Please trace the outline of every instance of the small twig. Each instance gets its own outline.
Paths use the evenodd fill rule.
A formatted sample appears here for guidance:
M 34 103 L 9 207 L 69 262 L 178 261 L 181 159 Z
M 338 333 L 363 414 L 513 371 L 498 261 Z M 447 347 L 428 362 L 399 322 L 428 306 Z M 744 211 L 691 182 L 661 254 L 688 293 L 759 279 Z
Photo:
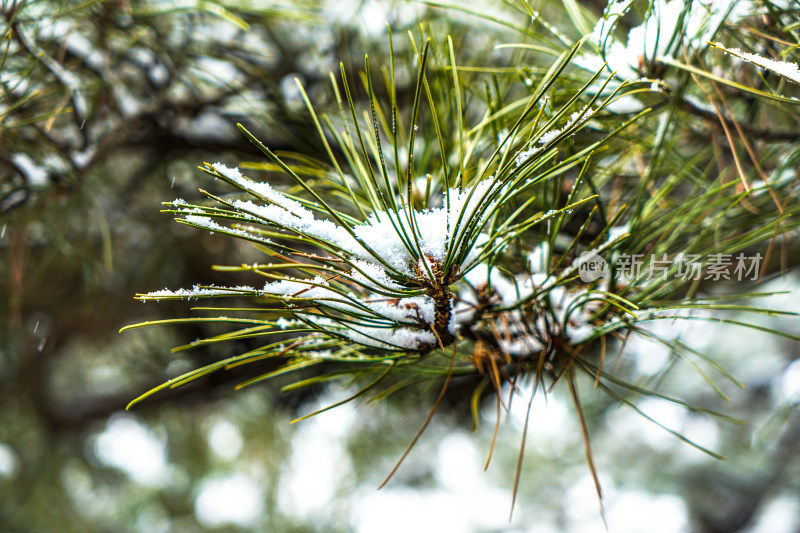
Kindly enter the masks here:
M 772 141 L 784 141 L 789 142 L 797 140 L 798 135 L 797 131 L 773 130 L 757 128 L 745 123 L 741 125 L 741 129 L 750 136 L 763 140 Z M 681 109 L 715 124 L 719 122 L 732 126 L 731 119 L 707 110 L 701 108 L 686 100 L 681 100 Z

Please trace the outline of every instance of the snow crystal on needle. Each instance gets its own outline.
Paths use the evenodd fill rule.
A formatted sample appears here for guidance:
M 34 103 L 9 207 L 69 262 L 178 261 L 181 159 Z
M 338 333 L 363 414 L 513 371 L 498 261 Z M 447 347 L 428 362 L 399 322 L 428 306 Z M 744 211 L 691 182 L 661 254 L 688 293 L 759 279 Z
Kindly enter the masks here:
M 255 288 L 248 286 L 224 287 L 213 286 L 207 287 L 203 287 L 196 285 L 191 289 L 182 289 L 173 290 L 165 289 L 151 292 L 141 295 L 141 299 L 165 299 L 169 298 L 186 299 L 196 298 L 210 296 L 234 296 L 240 293 L 257 292 Z
M 376 317 L 387 319 L 394 323 L 405 322 L 433 324 L 435 319 L 434 306 L 430 297 L 424 296 L 396 299 L 379 298 L 375 299 L 363 299 L 352 293 L 344 295 L 327 288 L 328 283 L 318 275 L 312 280 L 304 280 L 292 278 L 266 283 L 263 289 L 264 293 L 277 296 L 293 297 L 316 300 L 319 305 L 345 312 L 371 312 Z
M 415 330 L 408 328 L 383 328 L 358 326 L 356 329 L 350 329 L 342 328 L 336 332 L 346 337 L 353 341 L 366 346 L 388 349 L 399 347 L 409 349 L 418 349 L 424 346 L 435 345 L 436 339 L 432 332 L 421 330 Z
M 413 213 L 413 226 L 417 231 L 420 248 L 427 259 L 442 262 L 446 254 L 446 245 L 453 237 L 458 223 L 462 229 L 467 221 L 471 220 L 480 206 L 485 202 L 484 196 L 496 183 L 494 179 L 487 179 L 470 188 L 459 190 L 454 188 L 449 190 L 442 200 L 442 207 Z M 354 227 L 354 232 L 383 259 L 402 272 L 408 273 L 414 258 L 409 253 L 392 224 L 404 228 L 408 236 L 412 234 L 407 212 L 391 212 L 379 211 L 371 214 L 366 224 Z
M 356 259 L 351 262 L 356 268 L 351 269 L 350 274 L 354 280 L 362 284 L 367 287 L 376 288 L 376 281 L 385 288 L 398 289 L 402 287 L 392 280 L 388 275 L 384 269 L 379 266 L 369 262 Z
M 210 166 L 224 176 L 244 189 L 257 195 L 263 197 L 279 206 L 299 218 L 314 219 L 313 214 L 302 206 L 299 202 L 290 199 L 270 186 L 267 182 L 256 182 L 243 176 L 238 168 L 230 168 L 221 163 L 215 163 Z
M 421 296 L 392 300 L 386 300 L 368 301 L 364 303 L 370 310 L 394 322 L 422 321 L 427 324 L 434 324 L 435 318 L 435 313 L 433 300 L 429 297 L 425 296 Z
M 548 131 L 542 135 L 538 141 L 539 144 L 546 145 L 552 142 L 557 136 L 571 128 L 573 126 L 584 122 L 593 116 L 593 110 L 589 109 L 587 105 L 579 111 L 572 113 L 569 120 L 567 122 L 561 129 Z
M 437 344 L 436 338 L 431 331 L 406 328 L 399 328 L 375 327 L 353 324 L 347 326 L 325 317 L 310 315 L 307 319 L 326 332 L 333 333 L 365 346 L 387 349 L 405 348 L 414 350 Z
M 611 33 L 616 18 L 627 12 L 631 2 L 627 0 L 616 1 L 612 0 L 606 9 L 606 14 L 596 24 L 591 37 L 592 42 L 605 50 L 604 57 L 597 57 L 592 61 L 593 54 L 582 54 L 576 64 L 589 70 L 597 70 L 607 60 L 609 70 L 616 71 L 619 79 L 635 79 L 639 77 L 638 70 L 643 57 L 649 60 L 658 60 L 674 56 L 676 51 L 673 37 L 679 30 L 684 32 L 686 45 L 695 48 L 702 48 L 706 46 L 706 41 L 714 35 L 727 15 L 729 22 L 734 22 L 748 15 L 750 10 L 745 7 L 747 2 L 734 3 L 729 0 L 695 0 L 691 9 L 685 12 L 685 2 L 677 0 L 655 0 L 642 24 L 630 29 L 626 45 L 616 41 Z
M 520 166 L 531 157 L 543 150 L 557 138 L 561 134 L 568 131 L 572 128 L 584 123 L 592 117 L 595 111 L 585 105 L 581 110 L 571 114 L 569 119 L 565 125 L 561 128 L 548 131 L 541 135 L 537 142 L 540 146 L 535 146 L 528 149 L 517 154 L 515 158 L 516 166 Z
M 517 300 L 518 293 L 516 285 L 505 276 L 501 274 L 497 268 L 493 268 L 490 272 L 487 264 L 479 264 L 465 275 L 464 279 L 478 291 L 490 284 L 492 289 L 500 299 L 503 305 L 509 304 Z
M 547 273 L 549 270 L 548 260 L 550 255 L 550 246 L 547 241 L 543 241 L 532 250 L 528 255 L 528 263 L 530 272 L 535 274 L 538 273 Z
M 301 326 L 304 324 L 298 320 L 290 320 L 283 317 L 279 317 L 275 323 L 277 327 L 283 330 L 293 327 L 297 326 Z
M 360 246 L 344 228 L 340 227 L 329 221 L 316 219 L 313 214 L 298 203 L 284 197 L 285 205 L 259 205 L 249 201 L 236 200 L 232 203 L 236 209 L 297 232 L 339 245 L 343 249 L 348 250 Z
M 628 223 L 623 225 L 610 227 L 608 231 L 608 238 L 607 242 L 611 242 L 615 241 L 625 235 L 630 234 L 630 227 Z
M 543 349 L 542 343 L 532 335 L 524 334 L 513 340 L 507 340 L 503 338 L 498 339 L 502 351 L 510 355 L 525 356 L 538 352 Z
M 340 298 L 340 295 L 323 287 L 315 286 L 318 285 L 328 285 L 321 276 L 317 276 L 312 280 L 304 280 L 292 278 L 283 279 L 278 281 L 265 283 L 263 291 L 268 294 L 280 296 L 295 296 L 303 298 L 316 298 L 333 296 L 335 298 Z
M 377 268 L 376 262 L 384 262 L 400 272 L 410 274 L 417 258 L 412 256 L 398 233 L 398 228 L 412 239 L 412 227 L 416 230 L 421 251 L 432 260 L 443 261 L 446 254 L 446 245 L 453 236 L 460 215 L 462 220 L 461 227 L 475 215 L 476 211 L 483 203 L 483 197 L 496 183 L 494 179 L 487 179 L 470 188 L 462 190 L 450 189 L 442 201 L 442 207 L 413 213 L 413 220 L 409 221 L 409 214 L 405 211 L 376 211 L 370 214 L 365 223 L 353 226 L 351 230 L 367 247 L 359 243 L 347 229 L 330 221 L 317 219 L 312 212 L 297 202 L 288 198 L 265 183 L 256 183 L 242 176 L 238 169 L 231 169 L 217 162 L 212 167 L 229 179 L 245 189 L 265 198 L 271 203 L 267 205 L 258 205 L 250 201 L 236 201 L 232 204 L 237 209 L 290 230 L 313 237 L 336 246 L 353 257 L 372 264 Z M 388 277 L 373 270 L 378 275 L 375 279 L 388 286 Z M 375 255 L 367 251 L 368 246 Z
M 201 227 L 213 232 L 225 233 L 243 237 L 249 239 L 255 239 L 264 242 L 269 242 L 269 240 L 241 229 L 223 226 L 214 221 L 210 217 L 194 215 L 186 215 L 183 219 L 194 225 Z
M 800 66 L 792 62 L 776 61 L 756 54 L 745 52 L 736 48 L 725 48 L 720 42 L 715 45 L 727 53 L 735 56 L 745 61 L 749 62 L 773 72 L 794 82 L 800 85 Z
M 648 76 L 655 74 L 642 69 L 647 62 L 668 60 L 682 54 L 681 48 L 702 51 L 707 47 L 707 41 L 713 37 L 725 21 L 734 24 L 746 17 L 757 14 L 762 3 L 743 0 L 692 0 L 691 9 L 686 9 L 687 2 L 679 0 L 652 0 L 643 23 L 630 29 L 626 41 L 617 39 L 613 33 L 618 18 L 629 11 L 631 0 L 610 0 L 603 17 L 598 20 L 589 38 L 593 50 L 580 52 L 573 59 L 572 64 L 593 73 L 605 68 L 614 74 L 617 81 L 640 79 L 643 74 Z M 643 104 L 632 96 L 622 96 L 605 106 L 608 110 L 620 113 L 638 112 L 644 108 Z M 615 82 L 602 89 L 602 96 L 610 95 L 618 86 Z M 597 81 L 590 86 L 590 91 L 599 92 L 603 86 Z M 651 85 L 651 90 L 659 89 Z
M 540 146 L 534 146 L 518 153 L 515 158 L 515 162 L 516 166 L 519 166 L 524 163 L 524 162 L 544 149 L 544 147 Z

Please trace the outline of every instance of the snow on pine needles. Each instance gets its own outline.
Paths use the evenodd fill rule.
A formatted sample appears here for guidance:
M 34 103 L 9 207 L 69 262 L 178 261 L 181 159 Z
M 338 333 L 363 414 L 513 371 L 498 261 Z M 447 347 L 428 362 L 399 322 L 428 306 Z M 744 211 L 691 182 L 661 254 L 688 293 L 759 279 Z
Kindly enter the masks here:
M 556 279 L 541 271 L 549 249 L 539 249 L 535 266 L 511 280 L 484 261 L 481 253 L 494 242 L 480 230 L 506 191 L 493 177 L 461 189 L 453 188 L 443 194 L 438 208 L 429 209 L 372 210 L 362 221 L 338 212 L 339 224 L 328 219 L 322 206 L 286 195 L 266 183 L 250 180 L 237 169 L 218 163 L 207 165 L 207 171 L 248 193 L 253 199 L 222 200 L 224 208 L 194 205 L 180 198 L 166 204 L 182 223 L 252 241 L 279 251 L 287 262 L 281 265 L 245 265 L 241 268 L 268 278 L 262 287 L 195 286 L 191 289 L 161 290 L 139 295 L 140 300 L 191 299 L 227 296 L 256 297 L 283 304 L 280 322 L 270 323 L 277 333 L 290 325 L 306 333 L 301 343 L 328 340 L 389 352 L 427 352 L 451 343 L 461 336 L 474 337 L 486 307 L 505 308 L 534 299 L 535 293 L 546 285 L 558 295 L 550 299 L 551 321 L 564 322 L 559 331 L 570 331 L 569 338 L 577 342 L 586 335 L 588 315 L 567 316 L 565 310 L 586 294 L 586 289 L 572 293 L 561 287 L 552 288 Z M 543 316 L 533 322 L 538 334 L 520 324 L 528 319 L 517 311 L 505 312 L 503 319 L 495 321 L 489 314 L 490 326 L 504 333 L 500 347 L 508 355 L 528 355 L 541 349 L 548 337 Z M 315 245 L 321 251 L 314 254 L 290 248 L 281 237 Z M 281 266 L 288 270 L 304 270 L 310 274 L 303 278 L 281 273 Z M 461 257 L 460 261 L 446 268 L 448 255 Z M 578 120 L 592 114 L 585 109 Z M 232 220 L 234 225 L 223 225 L 224 220 Z M 456 255 L 455 247 L 467 248 Z
M 490 199 L 500 189 L 492 177 L 463 190 L 451 189 L 442 197 L 440 208 L 413 211 L 408 209 L 372 211 L 363 222 L 348 218 L 349 225 L 338 224 L 317 215 L 323 211 L 319 206 L 291 198 L 268 184 L 247 179 L 238 169 L 215 163 L 208 170 L 262 201 L 242 200 L 224 201 L 229 209 L 192 205 L 181 198 L 167 204 L 182 222 L 193 226 L 258 242 L 270 246 L 278 235 L 303 239 L 325 251 L 324 256 L 296 252 L 323 264 L 324 274 L 301 278 L 274 274 L 272 270 L 254 265 L 251 269 L 273 279 L 259 289 L 236 287 L 226 292 L 224 288 L 196 286 L 192 289 L 162 290 L 140 295 L 141 300 L 182 299 L 244 294 L 245 290 L 288 304 L 287 314 L 304 322 L 308 327 L 373 348 L 427 351 L 437 346 L 443 336 L 451 340 L 458 332 L 458 323 L 450 310 L 452 295 L 447 287 L 453 280 L 443 278 L 442 265 L 456 240 L 470 248 L 463 262 L 474 261 L 486 239 L 468 239 L 467 226 L 481 223 L 496 203 Z M 238 225 L 223 226 L 214 219 L 233 219 Z M 287 245 L 276 245 L 284 252 Z M 450 270 L 457 273 L 460 264 Z

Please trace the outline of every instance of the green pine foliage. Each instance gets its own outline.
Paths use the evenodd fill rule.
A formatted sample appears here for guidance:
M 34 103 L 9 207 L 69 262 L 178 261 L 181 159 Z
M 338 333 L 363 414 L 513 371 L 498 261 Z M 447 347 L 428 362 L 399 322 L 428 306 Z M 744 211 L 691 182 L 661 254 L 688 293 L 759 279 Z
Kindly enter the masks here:
M 366 57 L 360 70 L 345 62 L 331 77 L 327 96 L 311 95 L 297 81 L 308 122 L 316 132 L 317 157 L 272 150 L 241 124 L 242 133 L 265 156 L 263 161 L 242 161 L 237 167 L 207 162 L 201 168 L 218 191 L 166 202 L 164 211 L 183 224 L 251 243 L 264 257 L 253 263 L 214 266 L 247 284 L 156 291 L 136 295 L 140 300 L 216 300 L 192 307 L 192 316 L 144 322 L 125 329 L 162 324 L 213 322 L 225 325 L 228 331 L 175 348 L 183 350 L 244 339 L 259 346 L 180 375 L 138 397 L 131 405 L 165 389 L 180 387 L 215 372 L 275 358 L 281 366 L 240 383 L 240 388 L 289 374 L 285 392 L 336 380 L 357 384 L 357 391 L 330 407 L 358 399 L 379 400 L 403 391 L 431 387 L 430 413 L 419 431 L 424 431 L 447 391 L 456 382 L 471 383 L 473 422 L 483 398 L 492 394 L 499 410 L 518 395 L 546 394 L 555 387 L 567 387 L 581 422 L 590 468 L 595 469 L 580 400 L 585 384 L 638 411 L 636 400 L 646 395 L 732 422 L 732 417 L 687 403 L 613 363 L 629 336 L 641 336 L 668 346 L 674 362 L 664 372 L 688 364 L 705 384 L 724 398 L 720 380 L 740 384 L 722 366 L 678 338 L 657 335 L 648 326 L 658 320 L 692 320 L 735 323 L 743 328 L 764 326 L 726 317 L 733 312 L 777 315 L 783 312 L 750 302 L 758 294 L 757 282 L 780 272 L 796 257 L 798 138 L 798 90 L 789 64 L 798 63 L 800 10 L 777 2 L 612 2 L 599 19 L 577 3 L 564 0 L 560 18 L 538 13 L 526 0 L 508 0 L 498 16 L 458 6 L 427 2 L 433 12 L 453 21 L 429 20 L 407 33 L 386 32 L 388 55 Z M 495 54 L 483 57 L 458 40 L 458 24 L 490 29 Z M 768 58 L 748 66 L 725 52 L 736 47 Z M 676 437 L 715 456 L 670 428 Z M 787 332 L 770 332 L 800 341 Z

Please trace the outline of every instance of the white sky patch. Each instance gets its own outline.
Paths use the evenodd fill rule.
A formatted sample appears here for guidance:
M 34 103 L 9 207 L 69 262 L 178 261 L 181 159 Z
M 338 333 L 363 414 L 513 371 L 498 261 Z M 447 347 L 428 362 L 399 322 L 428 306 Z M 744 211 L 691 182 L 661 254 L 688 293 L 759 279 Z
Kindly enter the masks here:
M 292 439 L 292 453 L 278 485 L 281 489 L 278 495 L 278 506 L 282 513 L 295 517 L 311 519 L 332 506 L 337 494 L 352 475 L 351 459 L 345 447 L 346 438 L 357 419 L 355 408 L 350 404 L 346 404 L 297 423 L 297 430 Z M 327 393 L 313 409 L 319 409 L 339 399 L 347 391 L 340 391 L 335 395 Z
M 780 496 L 771 500 L 760 508 L 756 521 L 752 528 L 748 529 L 748 533 L 795 533 L 800 525 L 800 504 L 797 499 L 795 494 L 791 496 Z
M 637 412 L 626 406 L 622 405 L 609 413 L 605 423 L 618 438 L 620 442 L 630 442 L 641 443 L 657 451 L 665 451 L 676 446 L 689 446 L 682 443 L 672 434 L 663 428 L 647 419 Z M 684 408 L 663 400 L 646 398 L 639 401 L 637 405 L 643 412 L 664 426 L 678 432 L 682 431 L 687 420 L 687 414 Z
M 489 488 L 484 485 L 470 485 L 457 491 L 434 489 L 385 488 L 376 492 L 374 486 L 366 485 L 354 496 L 353 529 L 358 533 L 470 533 L 482 531 L 505 531 L 509 526 L 508 513 L 511 495 L 509 491 Z
M 94 446 L 95 454 L 102 463 L 122 470 L 138 483 L 150 486 L 163 486 L 167 480 L 168 468 L 166 457 L 166 444 L 164 440 L 158 437 L 145 426 L 132 416 L 116 416 L 111 419 L 103 432 L 96 436 Z
M 325 0 L 322 10 L 322 14 L 329 23 L 344 24 L 349 23 L 353 17 L 353 13 L 351 0 Z
M 727 48 L 720 43 L 714 45 L 725 52 L 742 60 L 759 66 L 789 80 L 800 85 L 800 67 L 798 64 L 786 61 L 777 61 L 752 53 L 745 52 L 736 48 Z
M 0 443 L 0 478 L 11 478 L 15 476 L 19 468 L 19 457 L 12 447 L 4 443 Z
M 636 368 L 636 372 L 643 375 L 651 376 L 661 371 L 670 359 L 671 351 L 668 347 L 658 341 L 636 334 L 629 336 L 625 346 L 626 351 L 631 354 Z
M 365 489 L 362 497 L 355 498 L 354 528 L 357 533 L 437 533 L 445 531 L 451 533 L 470 533 L 475 531 L 464 511 L 465 506 L 459 496 L 445 491 L 421 490 L 414 490 L 406 488 L 389 488 L 378 491 Z
M 481 477 L 486 478 L 482 466 L 483 462 L 478 451 L 473 438 L 460 432 L 451 432 L 443 437 L 439 443 L 437 456 L 436 471 L 437 477 L 445 488 L 452 490 L 457 490 L 461 487 L 472 485 L 480 482 Z
M 800 358 L 789 364 L 780 376 L 778 390 L 779 398 L 785 402 L 800 402 Z
M 356 11 L 360 12 L 359 20 L 361 27 L 367 35 L 378 36 L 386 32 L 386 24 L 389 18 L 388 6 L 377 2 L 368 2 Z M 353 9 L 349 5 L 348 10 Z
M 619 492 L 607 502 L 608 530 L 617 533 L 639 533 L 645 531 L 649 533 L 681 533 L 687 531 L 689 524 L 688 512 L 682 499 L 678 496 L 670 494 L 652 494 L 642 491 L 625 490 Z
M 242 527 L 255 526 L 262 514 L 265 496 L 262 485 L 244 474 L 240 473 L 234 473 L 227 476 L 216 476 L 207 478 L 200 484 L 195 501 L 195 514 L 200 522 L 209 527 L 217 527 L 229 524 L 234 524 Z
M 656 398 L 645 398 L 637 402 L 637 406 L 645 413 L 652 417 L 659 422 L 672 429 L 680 429 L 686 421 L 688 415 L 686 409 L 673 403 Z
M 574 532 L 598 532 L 605 531 L 602 520 L 595 483 L 591 473 L 586 472 L 568 486 L 564 500 L 569 503 L 565 506 L 566 520 L 569 526 L 565 531 Z M 606 505 L 616 494 L 613 480 L 601 471 L 598 474 L 605 498 Z M 609 531 L 615 531 L 610 526 Z
M 703 353 L 716 358 L 725 357 L 719 360 L 723 365 L 747 386 L 772 380 L 776 376 L 785 368 L 786 362 L 782 355 L 785 349 L 779 336 L 765 332 L 749 329 L 744 330 L 736 324 L 715 323 L 702 320 L 656 320 L 644 323 L 649 328 L 659 325 L 663 336 L 669 335 L 669 328 L 673 328 L 671 338 L 675 338 L 678 328 L 683 329 L 679 340 Z M 757 316 L 752 313 L 724 313 L 723 317 L 776 328 L 782 331 L 791 332 L 793 325 L 798 321 L 796 317 L 776 317 Z M 682 367 L 689 379 L 674 382 L 678 392 L 686 393 L 697 390 L 697 386 L 702 382 L 695 370 L 682 363 Z M 775 309 L 792 310 L 791 305 L 797 305 L 796 287 L 792 296 L 794 302 L 780 299 L 782 295 L 772 295 L 768 300 L 769 306 Z M 765 292 L 792 289 L 787 283 L 794 280 L 790 277 L 786 280 L 787 285 L 780 283 L 765 283 L 759 289 Z M 716 371 L 710 371 L 711 377 L 720 382 Z M 764 305 L 767 300 L 755 300 L 754 305 Z M 715 316 L 709 312 L 694 313 L 701 316 Z M 758 353 L 760 357 L 751 357 L 752 353 Z
M 667 315 L 677 317 L 639 322 L 636 326 L 655 337 L 659 337 L 667 341 L 678 340 L 701 351 L 708 349 L 710 342 L 718 346 L 719 341 L 716 333 L 724 324 L 711 323 L 704 320 L 685 319 L 681 317 L 703 318 L 714 316 L 710 311 L 699 309 L 682 309 L 655 313 L 648 311 L 634 311 L 640 317 Z M 636 333 L 628 337 L 624 349 L 625 356 L 632 361 L 638 373 L 645 375 L 654 375 L 661 371 L 670 359 L 671 351 L 668 346 L 646 335 Z M 680 366 L 690 369 L 691 375 L 697 375 L 695 370 L 681 361 Z M 688 357 L 698 361 L 691 353 Z M 715 331 L 714 335 L 710 335 L 710 331 Z M 708 372 L 708 367 L 702 367 Z M 734 339 L 739 339 L 735 334 Z
M 555 394 L 544 395 L 540 389 L 537 393 L 531 406 L 528 437 L 529 446 L 539 446 L 551 444 L 563 438 L 575 430 L 575 417 L 568 406 Z M 516 395 L 512 400 L 509 412 L 511 421 L 520 431 L 524 427 L 530 396 L 531 388 L 530 386 L 523 389 L 521 394 Z M 503 398 L 508 399 L 508 390 L 503 388 Z M 487 404 L 487 408 L 493 411 L 494 407 Z M 489 416 L 494 417 L 493 412 Z
M 239 456 L 243 449 L 244 445 L 244 441 L 241 432 L 237 426 L 229 421 L 225 420 L 218 420 L 211 426 L 207 437 L 209 446 L 216 456 L 226 460 L 232 460 Z
M 682 429 L 681 433 L 690 440 L 712 451 L 718 450 L 720 433 L 718 424 L 713 418 L 699 414 L 688 415 L 688 420 Z M 708 460 L 708 455 L 697 450 L 692 447 L 681 445 L 680 449 L 688 459 L 695 459 L 704 462 Z

